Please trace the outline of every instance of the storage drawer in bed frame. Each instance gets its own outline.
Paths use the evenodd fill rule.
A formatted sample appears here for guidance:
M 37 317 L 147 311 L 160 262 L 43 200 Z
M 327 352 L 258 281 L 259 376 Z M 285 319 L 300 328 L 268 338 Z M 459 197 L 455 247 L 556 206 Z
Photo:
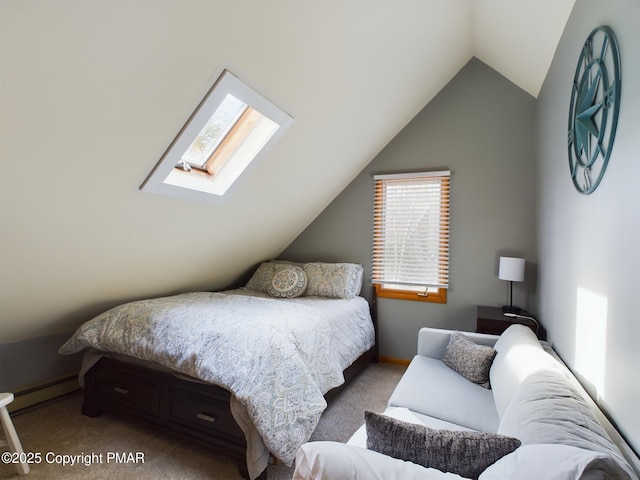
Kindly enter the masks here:
M 97 396 L 110 400 L 126 409 L 133 409 L 154 417 L 158 417 L 160 413 L 160 385 L 156 382 L 149 381 L 142 378 L 137 375 L 119 371 L 117 368 L 105 368 L 96 370 L 93 385 Z
M 163 430 L 197 442 L 236 459 L 239 471 L 245 478 L 249 478 L 246 463 L 246 442 L 244 434 L 233 418 L 230 409 L 231 394 L 223 388 L 216 385 L 190 381 L 168 373 L 104 357 L 85 374 L 82 413 L 94 418 L 104 411 L 111 411 L 125 414 L 151 422 Z M 343 372 L 347 383 L 370 363 L 377 360 L 377 347 L 372 347 Z M 341 390 L 344 385 L 327 392 L 325 398 L 329 403 Z M 260 475 L 259 480 L 266 480 L 266 470 Z
M 189 381 L 164 372 L 126 363 L 104 357 L 85 374 L 84 397 L 82 413 L 93 418 L 103 411 L 113 411 L 126 414 L 152 422 L 163 429 L 195 441 L 237 459 L 240 472 L 246 476 L 246 442 L 244 434 L 233 418 L 229 407 L 230 393 L 219 386 Z

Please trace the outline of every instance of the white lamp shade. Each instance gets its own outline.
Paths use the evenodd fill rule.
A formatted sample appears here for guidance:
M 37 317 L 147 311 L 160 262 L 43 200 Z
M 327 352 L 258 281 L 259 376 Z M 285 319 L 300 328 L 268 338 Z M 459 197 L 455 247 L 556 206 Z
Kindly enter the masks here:
M 525 259 L 521 258 L 507 257 L 500 257 L 499 270 L 499 279 L 504 280 L 520 282 L 524 280 L 525 264 Z

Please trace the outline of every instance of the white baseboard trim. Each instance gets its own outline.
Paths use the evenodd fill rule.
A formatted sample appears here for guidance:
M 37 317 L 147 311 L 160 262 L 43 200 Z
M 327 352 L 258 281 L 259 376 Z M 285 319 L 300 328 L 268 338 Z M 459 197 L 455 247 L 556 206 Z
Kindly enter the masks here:
M 80 390 L 77 374 L 73 374 L 35 385 L 22 388 L 14 392 L 14 401 L 7 406 L 8 410 L 14 414 L 18 414 L 49 402 L 63 396 Z

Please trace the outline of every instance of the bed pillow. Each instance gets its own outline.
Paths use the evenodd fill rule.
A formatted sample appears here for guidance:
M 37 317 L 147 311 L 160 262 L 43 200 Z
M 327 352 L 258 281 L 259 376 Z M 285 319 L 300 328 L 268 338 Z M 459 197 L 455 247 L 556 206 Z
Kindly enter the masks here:
M 245 286 L 246 289 L 267 293 L 273 281 L 274 276 L 279 272 L 292 266 L 296 266 L 300 267 L 301 265 L 292 262 L 280 261 L 273 261 L 262 262 Z
M 489 371 L 497 352 L 491 347 L 477 344 L 463 334 L 457 331 L 452 333 L 443 358 L 445 364 L 468 380 L 485 388 L 490 388 Z
M 288 266 L 290 267 L 278 271 L 273 277 L 271 284 L 267 287 L 267 293 L 271 296 L 277 298 L 295 298 L 301 296 L 306 290 L 308 283 L 306 275 L 302 268 L 292 265 Z
M 314 262 L 312 263 L 306 263 L 303 267 L 308 279 L 308 285 L 305 295 L 333 298 L 348 299 L 359 295 L 362 285 L 363 273 L 363 269 L 362 265 L 350 263 L 330 263 Z
M 520 439 L 485 432 L 444 430 L 432 429 L 425 426 L 405 422 L 383 415 L 365 411 L 365 420 L 367 436 L 367 448 L 392 457 L 458 475 L 475 480 L 488 467 L 504 456 L 516 450 L 520 445 Z

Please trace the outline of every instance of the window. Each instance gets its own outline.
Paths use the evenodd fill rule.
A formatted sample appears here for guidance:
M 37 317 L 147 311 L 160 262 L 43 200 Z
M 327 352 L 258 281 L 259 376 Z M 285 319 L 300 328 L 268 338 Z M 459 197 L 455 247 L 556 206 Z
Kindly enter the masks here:
M 213 202 L 219 201 L 253 161 L 266 152 L 293 122 L 292 118 L 242 82 L 228 71 L 224 71 L 152 172 L 142 185 L 141 190 L 184 198 Z
M 445 303 L 448 285 L 449 237 L 450 171 L 381 175 L 375 176 L 374 232 L 373 239 L 373 280 L 378 296 L 382 297 Z

